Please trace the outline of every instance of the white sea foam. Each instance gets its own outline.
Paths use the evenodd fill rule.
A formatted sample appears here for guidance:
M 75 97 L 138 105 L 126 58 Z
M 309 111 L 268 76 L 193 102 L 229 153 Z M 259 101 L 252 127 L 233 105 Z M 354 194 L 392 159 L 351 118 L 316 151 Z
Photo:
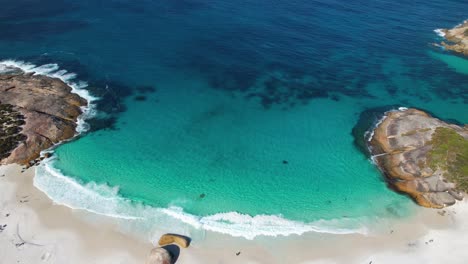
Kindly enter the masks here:
M 398 110 L 401 111 L 406 111 L 409 109 L 406 107 L 399 107 Z
M 75 80 L 77 74 L 68 72 L 65 70 L 61 70 L 57 64 L 46 64 L 38 66 L 27 62 L 11 60 L 0 61 L 0 73 L 12 71 L 16 68 L 21 70 L 26 73 L 34 73 L 34 75 L 43 75 L 60 79 L 72 88 L 72 92 L 83 98 L 88 102 L 87 106 L 82 107 L 82 115 L 78 118 L 76 130 L 77 134 L 85 132 L 89 129 L 89 125 L 84 121 L 92 117 L 96 114 L 96 107 L 95 102 L 98 98 L 93 96 L 86 90 L 87 84 L 86 82 L 78 81 Z
M 397 110 L 390 110 L 384 113 L 384 114 L 376 123 L 370 130 L 365 132 L 365 136 L 369 135 L 368 140 L 369 143 L 372 139 L 374 135 L 374 131 L 387 117 L 389 112 L 395 111 Z M 370 157 L 370 161 L 374 164 L 376 165 L 377 163 L 375 158 L 381 156 L 386 155 L 386 153 L 382 153 L 382 154 L 373 155 Z M 406 107 L 398 107 L 398 111 L 406 111 L 409 109 Z M 369 152 L 373 152 L 371 151 L 370 150 L 371 146 L 368 146 L 369 150 Z
M 441 37 L 445 37 L 445 34 L 442 29 L 435 29 L 434 31 L 437 35 Z
M 235 212 L 220 213 L 207 216 L 198 216 L 187 213 L 182 208 L 174 206 L 167 208 L 156 208 L 135 203 L 118 195 L 118 188 L 112 188 L 106 185 L 91 183 L 84 185 L 69 177 L 64 176 L 60 171 L 53 166 L 54 158 L 48 158 L 37 167 L 34 181 L 34 185 L 49 196 L 54 202 L 71 208 L 80 209 L 106 216 L 133 221 L 132 225 L 140 225 L 145 226 L 147 234 L 153 232 L 152 227 L 157 226 L 160 230 L 162 226 L 169 231 L 191 233 L 187 230 L 201 231 L 206 230 L 249 239 L 253 239 L 258 236 L 286 236 L 294 234 L 299 235 L 308 232 L 314 232 L 340 234 L 360 233 L 367 234 L 367 229 L 360 224 L 360 220 L 352 219 L 323 220 L 307 223 L 289 220 L 277 215 L 260 215 L 252 216 Z M 358 226 L 354 228 L 347 228 L 350 226 Z
M 366 131 L 365 136 L 369 135 L 368 140 L 367 138 L 368 142 L 372 141 L 374 134 L 374 132 L 375 128 L 376 128 L 384 121 L 387 116 L 386 113 L 375 123 L 375 125 L 368 131 Z

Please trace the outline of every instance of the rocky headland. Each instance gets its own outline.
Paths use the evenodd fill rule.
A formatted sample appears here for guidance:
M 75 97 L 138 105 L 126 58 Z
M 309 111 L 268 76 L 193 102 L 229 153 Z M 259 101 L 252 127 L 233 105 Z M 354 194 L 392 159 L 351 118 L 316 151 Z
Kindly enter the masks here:
M 468 20 L 465 20 L 463 23 L 451 29 L 441 29 L 439 30 L 447 41 L 451 43 L 441 42 L 441 45 L 449 50 L 468 56 Z
M 5 73 L 0 74 L 0 164 L 18 163 L 24 165 L 31 165 L 39 158 L 40 152 L 64 140 L 72 138 L 75 134 L 77 119 L 82 112 L 81 107 L 87 105 L 87 101 L 76 94 L 72 93 L 72 88 L 59 79 L 32 73 L 25 73 L 19 69 L 13 68 Z
M 386 113 L 386 117 L 375 128 L 369 142 L 369 147 L 373 158 L 388 180 L 389 184 L 398 191 L 407 194 L 415 200 L 419 205 L 432 208 L 441 208 L 455 204 L 457 200 L 462 200 L 464 195 L 468 190 L 468 126 L 460 126 L 447 123 L 417 109 L 404 109 L 399 111 L 391 111 Z

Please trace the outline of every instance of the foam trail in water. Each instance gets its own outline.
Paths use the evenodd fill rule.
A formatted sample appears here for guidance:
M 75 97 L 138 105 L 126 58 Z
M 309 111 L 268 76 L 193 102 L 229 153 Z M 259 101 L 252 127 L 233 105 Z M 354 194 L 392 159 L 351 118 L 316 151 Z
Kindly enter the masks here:
M 170 231 L 184 232 L 188 230 L 207 230 L 248 239 L 252 239 L 258 236 L 285 236 L 295 234 L 299 235 L 308 232 L 315 232 L 339 234 L 361 233 L 366 235 L 367 229 L 361 226 L 360 221 L 355 219 L 323 220 L 310 223 L 304 223 L 290 220 L 274 215 L 261 215 L 253 216 L 232 212 L 222 213 L 206 216 L 198 216 L 187 213 L 181 207 L 157 208 L 137 204 L 118 195 L 118 189 L 103 185 L 98 185 L 94 183 L 83 185 L 71 178 L 65 176 L 57 169 L 53 167 L 53 158 L 48 158 L 37 167 L 34 185 L 49 196 L 54 202 L 73 208 L 86 210 L 98 214 L 136 222 L 141 225 L 162 227 Z
M 42 75 L 54 78 L 58 78 L 72 88 L 72 92 L 83 98 L 88 102 L 87 106 L 82 107 L 82 115 L 78 118 L 76 130 L 77 134 L 85 132 L 89 129 L 89 125 L 84 121 L 96 115 L 96 106 L 94 103 L 98 98 L 93 96 L 86 90 L 87 84 L 86 82 L 78 81 L 74 81 L 76 74 L 67 72 L 66 70 L 60 70 L 58 64 L 47 64 L 39 66 L 21 61 L 9 60 L 0 61 L 0 73 L 4 73 L 12 71 L 14 69 L 19 69 L 26 73 L 34 73 L 34 75 Z

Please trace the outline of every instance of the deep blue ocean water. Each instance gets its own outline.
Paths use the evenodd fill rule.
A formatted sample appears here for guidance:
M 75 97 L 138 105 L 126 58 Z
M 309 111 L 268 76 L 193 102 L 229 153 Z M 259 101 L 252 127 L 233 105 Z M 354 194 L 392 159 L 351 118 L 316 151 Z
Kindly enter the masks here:
M 380 219 L 408 217 L 415 206 L 409 199 L 388 189 L 379 172 L 355 143 L 352 132 L 362 112 L 372 108 L 398 106 L 422 108 L 442 118 L 464 123 L 468 122 L 468 61 L 430 45 L 441 40 L 433 29 L 452 27 L 467 19 L 468 1 L 304 1 L 210 1 L 188 0 L 140 1 L 13 1 L 1 1 L 0 18 L 0 60 L 9 59 L 37 65 L 57 64 L 59 68 L 76 74 L 75 82 L 88 82 L 87 90 L 100 99 L 96 101 L 95 117 L 89 121 L 90 129 L 76 140 L 58 147 L 52 161 L 39 167 L 35 184 L 59 203 L 133 221 L 147 231 L 156 226 L 188 233 L 206 229 L 249 238 L 259 235 L 298 234 L 309 231 L 340 233 L 365 232 Z

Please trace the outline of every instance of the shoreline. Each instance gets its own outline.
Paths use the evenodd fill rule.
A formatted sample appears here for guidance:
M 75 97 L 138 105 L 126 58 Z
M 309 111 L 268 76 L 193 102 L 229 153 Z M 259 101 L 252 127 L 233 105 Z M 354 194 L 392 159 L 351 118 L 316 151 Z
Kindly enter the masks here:
M 417 211 L 410 219 L 390 220 L 379 220 L 379 233 L 366 236 L 358 234 L 338 235 L 319 233 L 309 233 L 284 237 L 261 237 L 251 240 L 206 231 L 204 238 L 195 240 L 190 248 L 181 250 L 177 263 L 311 263 L 388 263 L 398 260 L 403 263 L 412 263 L 419 258 L 427 263 L 439 263 L 453 257 L 451 263 L 462 263 L 462 256 L 456 254 L 446 255 L 445 247 L 459 250 L 459 254 L 468 257 L 468 252 L 464 251 L 463 237 L 460 242 L 455 239 L 460 232 L 468 231 L 468 223 L 463 223 L 468 217 L 468 202 L 461 202 L 454 206 L 441 210 L 436 210 L 416 207 Z M 0 195 L 0 225 L 8 224 L 0 234 L 0 259 L 7 260 L 7 263 L 26 262 L 60 263 L 66 259 L 68 263 L 89 263 L 92 259 L 97 263 L 143 263 L 153 246 L 149 241 L 122 233 L 114 219 L 54 204 L 46 195 L 33 186 L 34 167 L 22 173 L 19 165 L 0 166 L 0 183 L 0 189 L 7 190 Z M 16 247 L 22 240 L 16 235 L 18 223 L 21 238 L 27 241 L 41 246 L 26 244 Z M 236 256 L 237 251 L 242 253 Z M 447 212 L 442 216 L 443 211 Z
M 0 189 L 7 191 L 1 194 L 0 213 L 0 223 L 8 225 L 0 235 L 0 246 L 4 250 L 0 252 L 0 258 L 8 263 L 39 263 L 41 260 L 46 263 L 90 263 L 94 261 L 98 263 L 109 263 L 123 261 L 127 263 L 142 263 L 139 258 L 151 250 L 151 245 L 147 245 L 133 238 L 115 231 L 115 226 L 107 219 L 90 218 L 86 221 L 86 213 L 70 209 L 66 207 L 54 204 L 46 195 L 33 186 L 34 168 L 30 168 L 21 173 L 20 165 L 1 165 L 0 170 L 0 175 L 6 175 L 0 178 Z M 30 242 L 21 245 L 21 239 Z M 20 231 L 21 238 L 16 233 Z
M 468 20 L 464 20 L 464 21 L 452 28 L 448 29 L 438 29 L 434 30 L 435 33 L 446 40 L 448 43 L 444 41 L 441 42 L 440 45 L 447 50 L 451 51 L 457 54 L 464 56 L 468 56 Z

